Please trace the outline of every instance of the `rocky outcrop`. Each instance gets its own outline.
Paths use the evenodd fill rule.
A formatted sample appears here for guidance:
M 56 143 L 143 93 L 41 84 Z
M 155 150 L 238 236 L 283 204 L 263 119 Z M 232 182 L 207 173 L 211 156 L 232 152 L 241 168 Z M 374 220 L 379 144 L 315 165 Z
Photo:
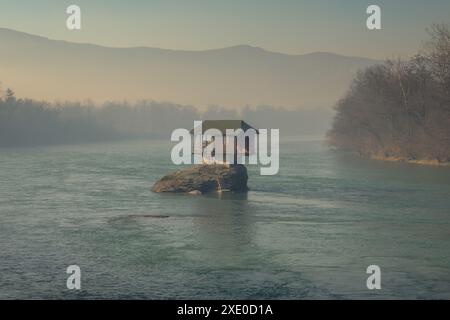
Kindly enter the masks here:
M 155 183 L 151 190 L 154 192 L 172 192 L 198 194 L 219 191 L 225 191 L 244 192 L 248 190 L 247 183 L 248 177 L 245 165 L 232 165 L 230 166 L 214 164 L 203 164 L 197 165 L 168 174 Z

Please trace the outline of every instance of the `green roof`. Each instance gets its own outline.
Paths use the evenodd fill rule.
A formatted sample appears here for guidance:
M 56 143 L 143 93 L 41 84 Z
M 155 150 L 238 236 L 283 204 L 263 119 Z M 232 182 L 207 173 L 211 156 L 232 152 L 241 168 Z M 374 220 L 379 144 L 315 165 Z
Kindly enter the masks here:
M 248 129 L 252 129 L 256 130 L 256 133 L 259 133 L 257 129 L 254 128 L 244 121 L 242 120 L 204 120 L 202 123 L 202 135 L 206 130 L 211 129 L 216 129 L 220 130 L 225 136 L 226 130 L 227 129 L 232 129 L 234 130 L 238 129 L 242 129 L 245 133 Z M 189 133 L 193 134 L 194 129 L 192 129 Z

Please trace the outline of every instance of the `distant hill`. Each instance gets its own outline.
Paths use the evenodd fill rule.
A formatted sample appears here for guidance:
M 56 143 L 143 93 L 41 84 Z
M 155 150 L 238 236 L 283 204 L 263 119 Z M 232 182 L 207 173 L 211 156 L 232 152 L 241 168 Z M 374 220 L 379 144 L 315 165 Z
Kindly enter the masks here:
M 6 29 L 0 27 L 0 80 L 6 85 L 12 87 L 19 97 L 53 100 L 78 100 L 91 99 L 97 102 L 109 100 L 128 100 L 149 99 L 199 106 L 218 105 L 230 107 L 240 107 L 246 105 L 271 105 L 291 108 L 330 107 L 344 94 L 357 70 L 377 63 L 379 61 L 363 58 L 342 56 L 330 53 L 314 53 L 302 55 L 290 55 L 267 51 L 260 48 L 243 45 L 220 49 L 201 51 L 180 51 L 141 47 L 129 48 L 113 48 L 54 40 Z

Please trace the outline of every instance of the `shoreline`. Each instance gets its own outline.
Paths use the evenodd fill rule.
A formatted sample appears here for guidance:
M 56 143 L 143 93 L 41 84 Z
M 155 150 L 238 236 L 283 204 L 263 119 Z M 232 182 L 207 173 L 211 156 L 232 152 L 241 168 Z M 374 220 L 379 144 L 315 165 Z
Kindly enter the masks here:
M 376 160 L 381 161 L 395 162 L 411 164 L 427 166 L 438 166 L 445 167 L 450 166 L 450 162 L 440 162 L 437 160 L 430 160 L 424 159 L 418 160 L 414 160 L 398 157 L 393 157 L 373 156 L 369 156 L 368 159 Z

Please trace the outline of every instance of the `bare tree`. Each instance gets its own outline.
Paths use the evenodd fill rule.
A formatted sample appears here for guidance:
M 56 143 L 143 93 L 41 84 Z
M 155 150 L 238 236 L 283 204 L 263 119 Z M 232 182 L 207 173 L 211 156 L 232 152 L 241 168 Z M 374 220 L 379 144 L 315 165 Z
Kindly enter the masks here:
M 434 24 L 427 30 L 430 37 L 427 46 L 427 54 L 429 57 L 433 67 L 433 72 L 437 78 L 442 84 L 447 94 L 450 94 L 450 25 L 441 23 L 443 24 Z
M 449 92 L 450 74 L 450 35 L 449 28 L 444 25 L 433 25 L 430 30 L 431 38 L 425 55 L 418 55 L 409 60 L 403 60 L 387 61 L 383 64 L 370 67 L 360 72 L 353 82 L 352 86 L 343 99 L 339 101 L 336 107 L 337 112 L 332 128 L 328 134 L 331 144 L 341 149 L 352 150 L 364 156 L 381 158 L 392 157 L 408 160 L 418 160 L 423 159 L 450 162 L 450 96 Z

